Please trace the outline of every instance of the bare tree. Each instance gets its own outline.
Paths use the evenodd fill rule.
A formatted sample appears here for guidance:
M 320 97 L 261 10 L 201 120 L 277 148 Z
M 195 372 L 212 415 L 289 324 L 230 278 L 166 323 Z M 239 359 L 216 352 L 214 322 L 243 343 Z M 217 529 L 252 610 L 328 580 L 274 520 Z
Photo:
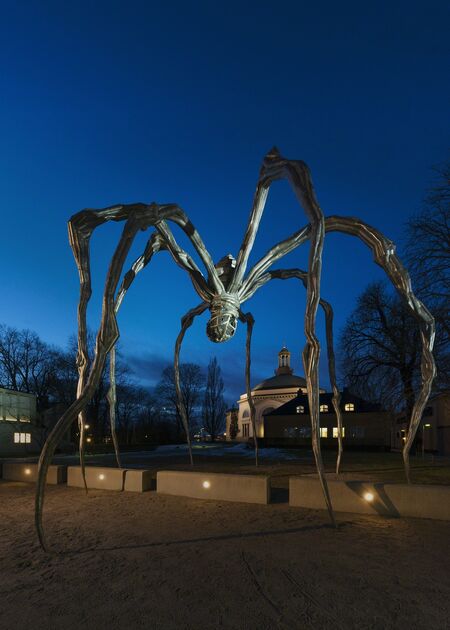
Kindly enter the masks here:
M 223 430 L 225 418 L 226 404 L 223 396 L 224 384 L 221 374 L 221 370 L 216 357 L 210 360 L 208 367 L 207 378 L 202 410 L 204 427 L 210 435 L 213 442 L 219 433 Z
M 385 408 L 396 409 L 404 407 L 409 418 L 415 401 L 415 389 L 420 378 L 420 333 L 417 323 L 401 299 L 389 292 L 383 283 L 374 283 L 367 288 L 359 298 L 355 309 L 349 317 L 340 338 L 340 356 L 341 370 L 345 383 L 357 394 L 363 397 L 381 403 Z
M 230 417 L 229 431 L 229 436 L 231 440 L 234 440 L 237 436 L 239 432 L 238 419 L 238 408 L 234 407 L 230 410 L 231 418 Z
M 138 441 L 140 419 L 142 420 L 147 409 L 151 402 L 148 392 L 143 388 L 138 386 L 131 381 L 119 383 L 117 387 L 117 427 L 119 437 L 122 443 L 129 445 Z
M 407 225 L 406 260 L 410 269 L 416 293 L 424 302 L 435 317 L 436 325 L 436 335 L 434 353 L 437 365 L 437 376 L 434 383 L 434 391 L 447 390 L 450 386 L 450 162 L 436 170 L 439 179 L 425 198 L 421 212 L 410 220 Z
M 37 410 L 42 412 L 48 405 L 54 369 L 54 361 L 55 349 L 41 340 L 37 334 L 29 330 L 19 330 L 10 327 L 0 326 L 0 382 L 4 387 L 23 392 L 35 394 L 37 401 Z
M 182 397 L 185 407 L 189 426 L 192 427 L 195 413 L 200 401 L 202 390 L 204 386 L 204 378 L 199 365 L 191 363 L 185 363 L 180 365 L 180 376 Z M 176 423 L 179 439 L 184 434 L 184 430 L 181 419 L 181 413 L 178 404 L 176 393 L 174 377 L 174 370 L 172 366 L 168 366 L 163 370 L 160 381 L 156 389 L 156 394 L 161 404 L 165 406 L 173 412 Z
M 433 304 L 445 301 L 448 309 L 448 301 L 450 294 L 450 162 L 440 168 L 436 169 L 439 179 L 434 187 L 430 190 L 423 203 L 422 211 L 410 220 L 407 225 L 406 258 L 417 292 L 427 304 Z

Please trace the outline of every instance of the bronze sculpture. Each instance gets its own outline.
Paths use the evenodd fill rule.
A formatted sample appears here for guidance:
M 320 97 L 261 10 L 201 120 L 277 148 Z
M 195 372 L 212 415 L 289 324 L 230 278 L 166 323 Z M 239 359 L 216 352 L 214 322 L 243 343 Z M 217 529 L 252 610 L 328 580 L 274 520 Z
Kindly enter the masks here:
M 319 477 L 331 521 L 335 523 L 320 451 L 318 367 L 320 348 L 315 332 L 316 313 L 320 303 L 326 313 L 328 357 L 334 407 L 338 417 L 339 451 L 337 469 L 342 451 L 341 429 L 342 425 L 335 374 L 332 332 L 332 307 L 320 297 L 320 287 L 323 245 L 326 232 L 337 231 L 356 236 L 372 250 L 376 263 L 382 267 L 419 322 L 422 340 L 422 385 L 413 410 L 409 431 L 403 452 L 406 475 L 409 481 L 409 452 L 427 400 L 435 373 L 432 351 L 434 339 L 434 320 L 428 310 L 413 294 L 409 275 L 395 253 L 395 246 L 379 232 L 359 219 L 333 216 L 325 218 L 316 198 L 308 168 L 304 162 L 284 158 L 273 148 L 264 158 L 244 239 L 236 260 L 229 255 L 215 266 L 199 234 L 184 212 L 175 204 L 138 204 L 119 205 L 100 210 L 82 210 L 69 220 L 69 237 L 80 275 L 79 327 L 77 364 L 79 373 L 77 398 L 63 415 L 46 441 L 39 460 L 39 474 L 36 493 L 36 526 L 42 548 L 47 549 L 42 526 L 42 514 L 46 473 L 57 444 L 71 423 L 78 417 L 80 428 L 80 455 L 83 469 L 83 415 L 86 405 L 96 388 L 108 354 L 110 354 L 111 386 L 108 396 L 111 408 L 112 430 L 118 461 L 120 467 L 114 428 L 115 379 L 114 375 L 115 353 L 114 347 L 119 335 L 116 314 L 127 291 L 139 271 L 149 263 L 154 253 L 165 248 L 178 265 L 189 273 L 193 285 L 202 302 L 183 317 L 181 330 L 175 345 L 175 381 L 182 418 L 190 449 L 189 429 L 180 391 L 179 368 L 179 352 L 184 335 L 194 318 L 209 308 L 211 315 L 207 325 L 207 335 L 214 342 L 223 342 L 233 336 L 239 320 L 247 324 L 246 361 L 246 385 L 254 437 L 256 462 L 258 454 L 254 407 L 250 384 L 250 342 L 254 322 L 252 314 L 242 312 L 241 305 L 271 279 L 299 278 L 307 289 L 305 323 L 306 344 L 303 358 L 312 428 L 312 445 Z M 308 224 L 288 238 L 275 245 L 245 275 L 249 256 L 260 222 L 271 183 L 282 178 L 288 179 L 307 216 Z M 97 335 L 94 359 L 90 369 L 87 348 L 86 310 L 91 293 L 89 242 L 94 229 L 108 221 L 125 221 L 123 232 L 110 264 L 104 289 L 101 324 Z M 270 269 L 275 262 L 306 241 L 310 241 L 308 272 L 297 269 L 279 270 Z M 117 289 L 127 255 L 137 233 L 152 226 L 156 228 L 143 253 L 124 276 L 121 286 Z M 207 271 L 206 278 L 189 254 L 178 246 L 167 221 L 177 224 L 189 238 Z

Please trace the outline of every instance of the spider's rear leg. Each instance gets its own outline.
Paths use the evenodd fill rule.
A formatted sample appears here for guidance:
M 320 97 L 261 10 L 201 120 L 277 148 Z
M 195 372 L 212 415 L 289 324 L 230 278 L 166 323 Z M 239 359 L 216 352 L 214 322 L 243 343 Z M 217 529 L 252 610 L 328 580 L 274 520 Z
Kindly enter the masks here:
M 255 321 L 251 313 L 244 313 L 240 310 L 239 317 L 242 322 L 247 324 L 246 349 L 246 386 L 247 398 L 250 409 L 250 415 L 252 426 L 254 442 L 255 458 L 255 465 L 258 466 L 259 462 L 259 452 L 257 431 L 256 422 L 256 411 L 252 395 L 251 388 L 250 370 L 251 364 L 251 340 L 252 332 Z
M 114 311 L 116 316 L 128 290 L 134 281 L 138 273 L 144 269 L 150 262 L 154 254 L 166 248 L 165 242 L 162 236 L 155 231 L 149 239 L 142 255 L 137 258 L 123 278 L 122 282 L 115 299 Z M 117 401 L 116 390 L 116 347 L 114 343 L 109 353 L 110 363 L 110 386 L 106 396 L 109 408 L 110 423 L 110 427 L 114 448 L 116 460 L 118 468 L 121 468 L 120 452 L 116 429 L 116 405 Z
M 333 310 L 330 304 L 321 297 L 319 304 L 325 313 L 327 349 L 329 377 L 333 392 L 333 398 L 332 400 L 337 419 L 338 431 L 338 454 L 336 464 L 336 474 L 339 474 L 340 464 L 342 456 L 343 450 L 342 436 L 343 432 L 342 421 L 342 413 L 340 407 L 340 393 L 337 384 L 336 376 L 335 359 L 333 335 Z M 307 284 L 308 274 L 304 271 L 300 269 L 285 269 L 283 270 L 272 270 L 264 274 L 256 276 L 254 282 L 255 289 L 261 287 L 267 282 L 273 279 L 279 279 L 284 280 L 292 278 L 298 278 L 307 289 Z

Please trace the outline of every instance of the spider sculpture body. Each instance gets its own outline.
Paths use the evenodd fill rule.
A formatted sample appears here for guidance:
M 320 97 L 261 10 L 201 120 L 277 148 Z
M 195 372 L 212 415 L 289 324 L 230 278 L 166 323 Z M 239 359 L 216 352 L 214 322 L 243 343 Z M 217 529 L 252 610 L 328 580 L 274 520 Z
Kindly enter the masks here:
M 326 505 L 333 523 L 334 517 L 320 451 L 319 402 L 319 380 L 318 371 L 320 348 L 315 330 L 316 316 L 319 304 L 325 312 L 329 371 L 333 392 L 333 403 L 338 423 L 339 449 L 337 464 L 338 471 L 342 450 L 342 421 L 340 409 L 340 397 L 336 382 L 332 327 L 333 313 L 331 306 L 321 298 L 320 287 L 323 245 L 326 232 L 338 231 L 357 237 L 371 249 L 376 263 L 382 267 L 419 322 L 422 341 L 422 384 L 417 396 L 403 453 L 406 475 L 409 482 L 409 452 L 427 400 L 435 373 L 432 351 L 434 340 L 434 320 L 428 310 L 414 295 L 408 273 L 396 255 L 394 245 L 377 230 L 359 219 L 333 216 L 325 217 L 316 199 L 308 167 L 303 161 L 285 159 L 273 148 L 264 158 L 245 235 L 237 257 L 225 256 L 215 266 L 199 234 L 182 209 L 174 204 L 138 204 L 119 205 L 100 210 L 82 210 L 69 220 L 69 237 L 80 276 L 80 297 L 78 311 L 78 348 L 77 363 L 79 375 L 77 398 L 61 417 L 46 442 L 40 456 L 35 512 L 38 537 L 43 548 L 47 549 L 42 526 L 42 514 L 46 474 L 56 446 L 73 421 L 78 418 L 80 430 L 80 458 L 83 471 L 84 410 L 98 385 L 108 354 L 110 358 L 110 389 L 108 393 L 112 432 L 119 468 L 120 462 L 115 431 L 115 346 L 119 333 L 116 316 L 127 291 L 140 271 L 147 266 L 154 254 L 166 249 L 178 265 L 188 273 L 201 302 L 181 319 L 181 330 L 176 340 L 174 360 L 175 382 L 180 410 L 186 433 L 192 463 L 188 422 L 181 394 L 179 370 L 179 356 L 184 335 L 196 317 L 209 309 L 210 315 L 206 330 L 209 339 L 217 344 L 226 341 L 234 335 L 239 320 L 247 325 L 246 358 L 246 386 L 254 437 L 256 464 L 258 460 L 257 431 L 250 382 L 250 346 L 254 320 L 251 314 L 243 312 L 242 305 L 260 288 L 273 279 L 299 279 L 307 290 L 304 326 L 306 341 L 303 357 L 312 428 L 312 446 Z M 283 177 L 288 180 L 306 214 L 307 225 L 273 247 L 246 273 L 248 260 L 258 229 L 271 183 Z M 103 298 L 101 324 L 97 336 L 93 360 L 90 365 L 87 350 L 86 312 L 91 293 L 89 242 L 94 229 L 108 221 L 125 222 L 122 234 L 113 256 L 107 273 Z M 273 265 L 284 256 L 307 241 L 310 245 L 308 269 L 273 269 Z M 150 227 L 154 228 L 144 251 L 119 283 L 127 255 L 137 233 Z M 178 245 L 169 226 L 170 222 L 179 226 L 189 238 L 207 272 L 204 276 L 191 256 Z

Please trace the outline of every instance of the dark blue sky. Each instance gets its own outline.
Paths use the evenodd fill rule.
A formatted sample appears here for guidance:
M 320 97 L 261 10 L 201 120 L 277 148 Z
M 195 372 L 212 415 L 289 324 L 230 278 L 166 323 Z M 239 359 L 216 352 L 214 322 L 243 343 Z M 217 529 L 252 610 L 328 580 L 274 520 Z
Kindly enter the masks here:
M 133 201 L 179 202 L 200 232 L 216 261 L 227 253 L 237 254 L 242 239 L 262 157 L 275 144 L 284 155 L 308 162 L 324 214 L 356 215 L 376 226 L 401 245 L 405 221 L 420 208 L 421 199 L 432 180 L 432 166 L 446 159 L 449 136 L 448 46 L 446 40 L 449 13 L 444 2 L 169 2 L 7 2 L 1 2 L 0 165 L 2 300 L 1 323 L 34 329 L 47 341 L 62 345 L 76 328 L 78 277 L 67 239 L 66 220 L 79 209 Z M 199 301 L 186 275 L 163 252 L 141 276 L 125 300 L 120 316 L 122 349 L 145 382 L 153 383 L 171 356 L 181 316 Z M 301 373 L 300 351 L 303 346 L 304 291 L 294 280 L 265 287 L 245 306 L 255 315 L 254 352 L 255 381 L 272 374 L 277 351 L 284 342 L 291 348 L 295 370 Z M 326 240 L 322 294 L 335 305 L 337 333 L 368 282 L 383 276 L 362 246 L 347 237 L 331 235 Z M 206 363 L 214 353 L 222 365 L 229 393 L 233 396 L 243 389 L 245 331 L 241 329 L 230 343 L 217 346 L 206 340 L 204 315 L 187 336 L 182 359 Z M 306 222 L 286 182 L 272 187 L 252 260 Z M 103 227 L 92 241 L 95 295 L 89 315 L 92 328 L 96 328 L 104 274 L 120 230 L 117 225 Z M 282 262 L 284 267 L 305 266 L 307 246 Z M 141 237 L 130 259 L 139 254 L 145 238 Z

